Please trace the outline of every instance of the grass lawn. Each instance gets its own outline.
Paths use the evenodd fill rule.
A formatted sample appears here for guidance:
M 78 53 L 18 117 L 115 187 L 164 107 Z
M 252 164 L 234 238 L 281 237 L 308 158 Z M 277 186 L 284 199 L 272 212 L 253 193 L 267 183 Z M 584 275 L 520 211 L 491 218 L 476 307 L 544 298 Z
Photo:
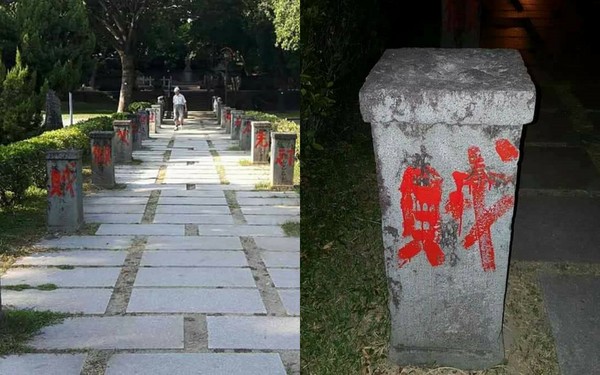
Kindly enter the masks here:
M 90 118 L 105 115 L 109 115 L 117 111 L 117 103 L 106 102 L 96 103 L 78 102 L 74 102 L 73 105 L 74 112 L 73 117 L 73 122 L 74 124 L 80 121 L 86 120 Z M 64 101 L 61 104 L 63 124 L 69 125 L 70 121 L 68 102 Z
M 68 314 L 45 311 L 13 310 L 6 309 L 3 311 L 4 315 L 0 320 L 0 355 L 5 355 L 28 352 L 32 351 L 25 343 L 34 336 L 39 330 L 48 325 L 60 323 Z
M 505 311 L 504 331 L 509 343 L 506 349 L 507 362 L 490 370 L 469 372 L 450 368 L 423 368 L 408 366 L 400 368 L 387 362 L 390 319 L 388 309 L 388 291 L 384 266 L 381 221 L 375 165 L 371 136 L 358 134 L 350 143 L 343 142 L 312 155 L 304 155 L 302 190 L 301 263 L 301 359 L 302 373 L 307 375 L 360 374 L 413 374 L 417 375 L 460 374 L 559 374 L 555 348 L 536 276 L 541 269 L 563 272 L 564 265 L 559 265 L 525 262 L 512 262 L 510 266 Z M 570 266 L 570 271 L 600 274 L 600 266 L 590 270 Z

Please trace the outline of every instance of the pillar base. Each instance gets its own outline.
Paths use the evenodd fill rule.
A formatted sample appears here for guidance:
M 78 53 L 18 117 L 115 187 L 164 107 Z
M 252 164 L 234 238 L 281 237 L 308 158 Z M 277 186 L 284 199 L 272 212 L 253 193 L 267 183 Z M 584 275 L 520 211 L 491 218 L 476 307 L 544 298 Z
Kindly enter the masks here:
M 390 346 L 389 355 L 389 360 L 399 365 L 427 365 L 446 366 L 458 368 L 466 370 L 478 370 L 487 369 L 499 364 L 505 360 L 504 353 L 504 346 L 501 336 L 500 339 L 495 347 L 478 350 L 466 350 L 435 348 L 426 348 L 399 346 Z

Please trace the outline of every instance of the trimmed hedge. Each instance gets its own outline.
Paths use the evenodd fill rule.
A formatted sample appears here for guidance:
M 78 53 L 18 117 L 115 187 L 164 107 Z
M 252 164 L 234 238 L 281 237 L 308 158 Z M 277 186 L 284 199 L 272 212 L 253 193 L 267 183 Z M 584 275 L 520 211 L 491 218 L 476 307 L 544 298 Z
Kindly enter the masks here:
M 46 132 L 38 136 L 10 144 L 0 146 L 0 207 L 9 208 L 23 201 L 27 188 L 32 185 L 42 188 L 46 188 L 46 151 L 50 150 L 73 149 L 82 149 L 84 158 L 88 158 L 90 153 L 90 140 L 88 135 L 91 131 L 102 130 L 112 130 L 112 118 L 103 116 L 80 122 L 75 125 L 52 131 Z
M 134 113 L 135 113 L 141 110 L 145 110 L 146 108 L 150 108 L 152 104 L 151 102 L 141 101 L 137 102 L 135 102 L 131 103 L 128 107 L 128 111 Z

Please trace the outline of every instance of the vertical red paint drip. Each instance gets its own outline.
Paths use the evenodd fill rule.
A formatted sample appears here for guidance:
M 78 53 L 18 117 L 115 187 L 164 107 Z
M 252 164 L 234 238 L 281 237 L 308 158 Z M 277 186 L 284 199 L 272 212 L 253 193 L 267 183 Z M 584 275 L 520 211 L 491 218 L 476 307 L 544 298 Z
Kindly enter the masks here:
M 496 141 L 495 146 L 496 151 L 502 161 L 506 162 L 518 159 L 519 155 L 519 151 L 509 140 L 505 139 L 501 139 Z

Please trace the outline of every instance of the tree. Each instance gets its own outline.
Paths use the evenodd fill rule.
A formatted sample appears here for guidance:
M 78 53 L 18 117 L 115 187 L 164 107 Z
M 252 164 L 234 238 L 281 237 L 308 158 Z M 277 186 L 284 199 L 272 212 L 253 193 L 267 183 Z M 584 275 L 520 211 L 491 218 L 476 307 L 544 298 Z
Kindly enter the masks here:
M 31 72 L 28 67 L 23 64 L 20 52 L 17 50 L 15 66 L 6 72 L 4 65 L 0 62 L 0 112 L 2 116 L 0 119 L 0 128 L 1 136 L 0 143 L 4 144 L 13 142 L 30 137 L 39 132 L 39 127 L 41 120 L 40 110 L 41 104 L 35 88 L 36 84 L 36 72 Z
M 131 101 L 135 82 L 135 75 L 136 57 L 138 45 L 138 34 L 142 25 L 151 27 L 154 14 L 158 16 L 177 5 L 165 0 L 88 0 L 87 7 L 95 28 L 100 32 L 107 33 L 112 44 L 120 57 L 122 73 L 119 103 L 117 111 L 124 112 Z
M 284 50 L 291 51 L 296 51 L 299 49 L 300 41 L 300 0 L 272 0 L 271 6 L 274 14 L 273 23 L 277 40 L 277 45 Z
M 23 56 L 24 62 L 38 74 L 38 89 L 44 86 L 47 92 L 46 121 L 44 125 L 46 129 L 53 129 L 62 127 L 62 118 L 60 114 L 60 100 L 58 96 L 64 95 L 75 88 L 81 83 L 83 67 L 89 65 L 89 60 L 95 44 L 95 39 L 91 31 L 83 2 L 79 0 L 21 0 L 16 3 L 15 15 L 19 37 L 19 43 Z

